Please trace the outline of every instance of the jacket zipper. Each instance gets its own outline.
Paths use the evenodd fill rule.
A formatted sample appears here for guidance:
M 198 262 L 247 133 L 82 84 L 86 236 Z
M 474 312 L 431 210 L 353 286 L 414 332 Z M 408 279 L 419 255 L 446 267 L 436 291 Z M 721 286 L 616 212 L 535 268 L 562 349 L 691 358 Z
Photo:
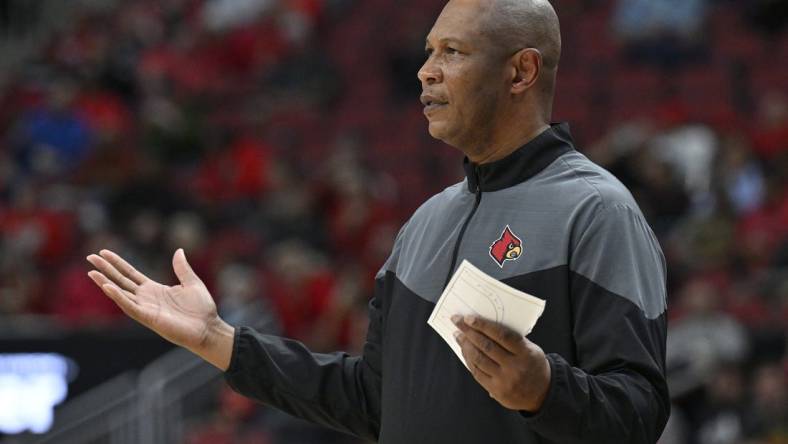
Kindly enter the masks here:
M 464 235 L 468 225 L 477 210 L 481 200 L 481 192 L 478 177 L 478 169 L 474 169 L 474 173 L 476 181 L 475 198 L 475 202 L 473 207 L 469 214 L 466 218 L 462 226 L 454 246 L 451 263 L 443 288 L 447 286 L 452 277 L 458 256 L 460 246 Z

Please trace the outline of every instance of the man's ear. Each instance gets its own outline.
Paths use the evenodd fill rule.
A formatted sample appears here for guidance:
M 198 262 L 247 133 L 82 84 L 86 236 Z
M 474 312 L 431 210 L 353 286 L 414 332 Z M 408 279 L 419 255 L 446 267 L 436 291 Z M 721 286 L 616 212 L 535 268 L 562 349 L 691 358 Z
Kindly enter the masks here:
M 513 55 L 511 60 L 514 73 L 512 80 L 511 91 L 512 94 L 521 94 L 532 87 L 537 81 L 541 72 L 542 64 L 542 56 L 539 50 L 535 48 L 524 48 Z

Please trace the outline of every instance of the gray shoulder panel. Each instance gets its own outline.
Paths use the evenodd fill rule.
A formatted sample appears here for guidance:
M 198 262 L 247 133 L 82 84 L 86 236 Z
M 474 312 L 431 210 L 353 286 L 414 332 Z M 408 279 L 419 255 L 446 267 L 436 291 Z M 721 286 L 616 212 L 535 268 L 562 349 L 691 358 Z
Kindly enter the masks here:
M 582 154 L 577 152 L 572 152 L 563 156 L 559 159 L 566 169 L 572 172 L 576 176 L 575 186 L 585 194 L 592 193 L 600 200 L 597 202 L 603 206 L 614 205 L 624 205 L 632 208 L 639 212 L 638 206 L 628 189 L 610 172 L 591 161 Z
M 467 190 L 467 185 L 464 181 L 447 188 L 424 203 L 413 215 L 403 236 L 401 257 L 396 267 L 396 273 L 401 282 L 407 286 L 410 290 L 429 301 L 436 302 L 442 291 L 450 264 L 455 241 L 458 237 L 463 223 L 474 203 L 475 196 Z
M 474 200 L 474 196 L 468 192 L 466 182 L 464 181 L 447 188 L 429 199 L 417 209 L 398 234 L 391 255 L 378 273 L 378 277 L 388 271 L 395 271 L 398 278 L 417 294 L 425 294 L 436 288 L 442 287 L 443 281 L 434 276 L 447 272 L 451 253 L 451 240 L 457 237 L 462 223 Z
M 628 299 L 643 310 L 647 318 L 654 319 L 660 316 L 666 309 L 666 270 L 664 258 L 655 236 L 641 214 L 635 212 L 632 208 L 621 205 L 614 205 L 601 210 L 580 238 L 574 250 L 570 264 L 570 269 L 614 293 Z
M 561 156 L 539 173 L 528 180 L 513 187 L 483 194 L 478 208 L 468 225 L 461 243 L 455 268 L 466 259 L 485 272 L 500 280 L 558 266 L 565 265 L 601 286 L 635 303 L 651 318 L 658 317 L 665 307 L 664 259 L 654 236 L 629 192 L 615 177 L 577 152 L 573 151 Z M 464 222 L 473 207 L 475 197 L 463 181 L 432 197 L 418 209 L 400 233 L 391 256 L 381 271 L 395 271 L 400 281 L 416 294 L 428 301 L 436 302 L 442 292 L 447 276 L 455 270 L 449 270 L 454 246 Z M 500 238 L 507 227 L 522 243 L 521 254 L 515 259 L 498 263 L 491 254 L 491 246 Z
M 641 308 L 648 319 L 655 319 L 666 310 L 666 271 L 665 260 L 657 239 L 629 191 L 612 174 L 588 160 L 582 154 L 573 153 L 561 158 L 562 162 L 581 180 L 594 198 L 588 201 L 586 209 L 576 221 L 572 231 L 572 253 L 569 264 L 570 269 L 612 292 L 629 300 Z

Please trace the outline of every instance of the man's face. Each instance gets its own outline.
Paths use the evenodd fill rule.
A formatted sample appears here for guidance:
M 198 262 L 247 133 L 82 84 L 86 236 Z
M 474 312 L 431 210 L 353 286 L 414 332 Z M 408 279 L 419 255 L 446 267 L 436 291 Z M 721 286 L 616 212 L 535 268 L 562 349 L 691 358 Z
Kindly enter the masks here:
M 425 106 L 424 113 L 429 122 L 429 133 L 434 137 L 463 150 L 480 148 L 489 139 L 499 106 L 506 91 L 503 73 L 504 61 L 481 32 L 482 21 L 485 11 L 478 0 L 452 0 L 446 5 L 427 37 L 426 48 L 428 58 L 418 73 L 418 77 L 422 84 L 423 93 L 421 99 Z

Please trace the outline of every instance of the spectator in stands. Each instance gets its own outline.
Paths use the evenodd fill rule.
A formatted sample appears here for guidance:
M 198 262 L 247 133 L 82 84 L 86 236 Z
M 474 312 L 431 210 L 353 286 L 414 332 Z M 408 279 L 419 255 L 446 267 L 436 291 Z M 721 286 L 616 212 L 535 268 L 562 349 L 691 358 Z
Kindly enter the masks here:
M 705 280 L 697 279 L 686 284 L 682 292 L 680 303 L 684 312 L 683 316 L 673 322 L 667 344 L 667 355 L 668 377 L 673 397 L 681 396 L 700 387 L 719 371 L 721 364 L 739 364 L 746 358 L 749 347 L 748 338 L 744 329 L 736 320 L 720 311 L 719 291 L 713 284 Z
M 76 88 L 74 81 L 65 77 L 54 79 L 50 86 L 46 105 L 32 110 L 24 114 L 19 122 L 13 143 L 17 156 L 17 161 L 28 173 L 45 176 L 54 176 L 72 171 L 87 155 L 90 148 L 92 134 L 87 124 L 72 107 Z
M 788 138 L 788 102 L 784 92 L 776 91 L 767 91 L 760 98 L 757 111 L 758 115 L 752 136 L 754 151 L 765 160 L 773 160 L 780 156 L 784 156 L 788 150 L 786 142 Z
M 708 8 L 706 0 L 618 0 L 613 19 L 613 28 L 618 37 L 625 42 L 627 57 L 633 61 L 649 63 L 665 68 L 676 68 L 689 61 L 697 58 L 701 52 L 701 39 Z
M 718 178 L 729 203 L 737 214 L 747 214 L 759 208 L 764 203 L 766 188 L 765 178 L 761 166 L 754 156 L 746 138 L 742 134 L 729 136 L 723 139 L 718 157 Z
M 788 441 L 788 385 L 785 365 L 781 367 L 778 363 L 769 363 L 758 367 L 752 377 L 752 403 L 749 409 L 749 422 L 751 429 L 747 431 L 749 436 L 771 443 L 780 443 Z
M 706 389 L 709 408 L 701 412 L 702 417 L 697 436 L 690 438 L 689 442 L 697 442 L 701 444 L 739 444 L 745 436 L 745 419 L 748 413 L 745 401 L 745 388 L 740 371 L 736 366 L 720 366 L 708 382 Z

